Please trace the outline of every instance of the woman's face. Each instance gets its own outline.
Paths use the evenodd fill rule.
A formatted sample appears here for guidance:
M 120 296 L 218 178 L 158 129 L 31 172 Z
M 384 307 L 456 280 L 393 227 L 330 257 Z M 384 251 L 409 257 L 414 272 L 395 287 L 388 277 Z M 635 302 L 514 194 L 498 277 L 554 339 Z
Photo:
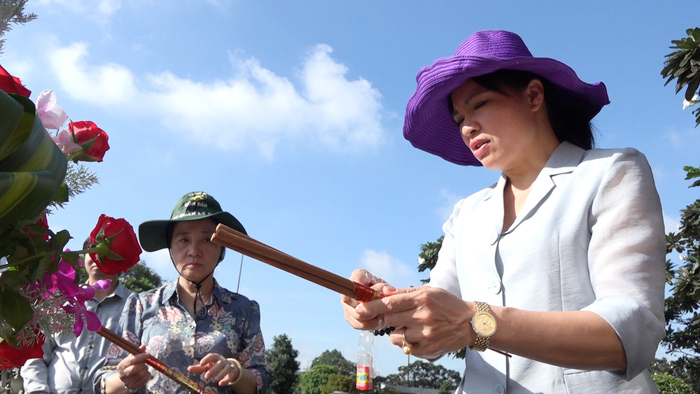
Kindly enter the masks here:
M 452 92 L 450 97 L 454 109 L 452 114 L 455 121 L 459 126 L 463 141 L 484 167 L 494 170 L 507 171 L 521 165 L 529 154 L 529 149 L 536 147 L 536 120 L 533 109 L 539 108 L 541 104 L 534 106 L 532 100 L 530 86 L 521 92 L 506 88 L 501 92 L 486 89 L 472 80 L 468 81 Z
M 201 219 L 201 220 L 177 222 L 174 227 L 171 245 L 171 253 L 173 261 L 180 275 L 193 282 L 197 282 L 204 278 L 213 271 L 217 264 L 221 253 L 221 246 L 213 243 L 210 239 L 216 228 L 217 223 L 210 219 Z

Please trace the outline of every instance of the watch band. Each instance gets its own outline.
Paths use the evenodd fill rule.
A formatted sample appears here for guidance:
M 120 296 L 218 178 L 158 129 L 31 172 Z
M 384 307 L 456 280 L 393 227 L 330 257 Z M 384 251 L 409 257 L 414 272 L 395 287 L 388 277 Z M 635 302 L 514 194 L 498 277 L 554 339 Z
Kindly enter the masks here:
M 476 317 L 481 314 L 486 315 L 495 322 L 495 320 L 490 312 L 490 308 L 488 304 L 484 302 L 475 302 L 477 309 L 475 314 L 472 320 L 472 327 L 477 335 L 474 346 L 469 347 L 473 350 L 481 352 L 487 350 L 490 342 L 490 337 L 494 334 L 495 330 L 488 335 L 485 335 L 479 331 L 479 329 L 474 325 Z

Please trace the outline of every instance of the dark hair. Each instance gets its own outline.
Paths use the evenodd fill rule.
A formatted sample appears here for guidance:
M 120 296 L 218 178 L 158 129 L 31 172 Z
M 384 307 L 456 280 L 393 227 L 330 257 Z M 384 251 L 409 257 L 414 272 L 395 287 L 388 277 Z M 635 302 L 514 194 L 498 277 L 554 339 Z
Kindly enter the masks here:
M 545 78 L 531 72 L 504 69 L 473 78 L 476 83 L 487 89 L 503 93 L 504 86 L 520 92 L 525 89 L 531 80 L 536 79 L 540 80 L 544 86 L 545 102 L 550 123 L 559 142 L 567 141 L 579 147 L 587 150 L 592 148 L 595 142 L 591 123 L 578 107 L 578 103 L 562 88 L 552 83 Z

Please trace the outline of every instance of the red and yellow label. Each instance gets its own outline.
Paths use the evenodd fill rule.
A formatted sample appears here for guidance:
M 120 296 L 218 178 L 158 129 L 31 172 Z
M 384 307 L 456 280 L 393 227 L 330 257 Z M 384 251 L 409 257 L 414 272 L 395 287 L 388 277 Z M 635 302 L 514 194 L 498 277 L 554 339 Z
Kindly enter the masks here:
M 357 366 L 356 387 L 359 390 L 371 390 L 373 387 L 372 378 L 371 380 L 370 371 L 372 369 L 368 366 Z

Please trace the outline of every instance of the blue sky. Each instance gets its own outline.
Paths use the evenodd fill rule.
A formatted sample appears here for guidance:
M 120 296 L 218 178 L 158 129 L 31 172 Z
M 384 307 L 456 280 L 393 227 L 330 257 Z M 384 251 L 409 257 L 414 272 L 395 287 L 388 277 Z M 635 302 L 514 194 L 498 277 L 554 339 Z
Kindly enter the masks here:
M 8 32 L 0 63 L 30 89 L 34 100 L 43 89 L 52 89 L 72 121 L 92 120 L 109 134 L 111 147 L 103 162 L 88 165 L 101 181 L 48 219 L 53 229 L 68 229 L 75 238 L 69 245 L 76 250 L 102 214 L 126 219 L 136 227 L 145 220 L 168 218 L 177 198 L 189 191 L 206 190 L 243 223 L 251 236 L 303 260 L 347 277 L 355 267 L 368 268 L 397 286 L 418 285 L 427 275 L 416 270 L 420 244 L 437 239 L 455 201 L 495 182 L 499 174 L 482 168 L 460 167 L 413 148 L 402 137 L 403 110 L 415 87 L 415 73 L 438 58 L 450 55 L 464 39 L 476 30 L 503 29 L 519 33 L 535 56 L 555 58 L 571 66 L 587 82 L 605 81 L 612 102 L 595 118 L 599 147 L 635 147 L 647 155 L 655 176 L 669 231 L 677 227 L 680 210 L 697 198 L 697 190 L 689 189 L 682 166 L 697 164 L 700 139 L 690 110 L 682 110 L 682 97 L 659 76 L 672 40 L 684 37 L 686 28 L 697 27 L 700 1 L 611 1 L 559 2 L 381 1 L 103 0 L 29 0 L 25 11 L 38 14 L 38 19 Z M 337 294 L 247 257 L 243 263 L 240 292 L 261 303 L 263 336 L 270 347 L 276 335 L 290 335 L 303 369 L 324 350 L 337 349 L 354 361 L 359 333 L 345 324 Z M 386 376 L 410 360 L 384 336 L 375 341 L 375 367 Z M 241 255 L 230 252 L 214 274 L 222 285 L 236 291 Z M 177 277 L 166 252 L 144 253 L 142 259 L 168 281 Z M 445 358 L 439 363 L 461 372 L 461 362 Z

